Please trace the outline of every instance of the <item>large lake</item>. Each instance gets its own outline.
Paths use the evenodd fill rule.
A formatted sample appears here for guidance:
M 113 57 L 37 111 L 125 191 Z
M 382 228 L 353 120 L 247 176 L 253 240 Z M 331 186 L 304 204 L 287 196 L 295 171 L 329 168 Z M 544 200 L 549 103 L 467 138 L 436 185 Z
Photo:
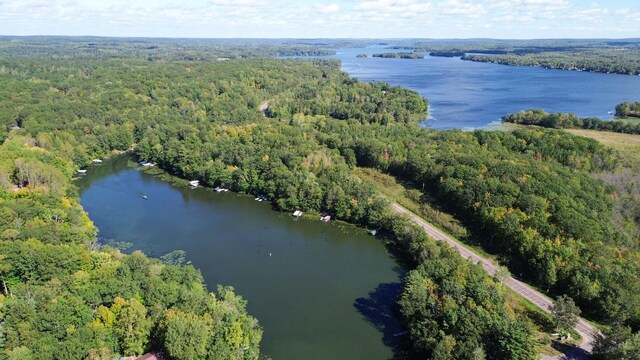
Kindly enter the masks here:
M 189 261 L 201 271 L 210 289 L 215 289 L 216 284 L 232 285 L 248 302 L 248 311 L 258 318 L 265 331 L 262 346 L 263 351 L 274 359 L 388 359 L 393 357 L 394 334 L 402 330 L 391 309 L 400 288 L 401 270 L 380 240 L 369 235 L 366 230 L 343 224 L 321 222 L 317 219 L 293 219 L 290 215 L 273 211 L 267 203 L 256 202 L 253 198 L 232 193 L 217 193 L 209 189 L 177 187 L 134 168 L 127 167 L 127 157 L 120 157 L 89 168 L 88 174 L 78 182 L 81 192 L 81 203 L 99 229 L 102 238 L 133 243 L 132 249 L 138 249 L 151 256 L 160 256 L 177 249 L 185 250 Z M 146 193 L 148 200 L 141 198 Z
M 342 69 L 352 76 L 364 81 L 383 81 L 415 90 L 430 101 L 430 117 L 424 124 L 429 127 L 440 129 L 460 128 L 466 130 L 485 127 L 497 124 L 502 116 L 512 112 L 531 109 L 543 109 L 549 112 L 572 112 L 583 117 L 592 116 L 608 119 L 613 118 L 608 112 L 614 110 L 616 104 L 626 101 L 637 101 L 640 97 L 640 76 L 621 75 L 544 69 L 536 67 L 508 66 L 504 65 L 466 61 L 456 58 L 435 57 L 427 56 L 423 59 L 394 59 L 372 58 L 371 54 L 398 51 L 379 46 L 374 47 L 337 49 L 337 54 L 330 57 L 342 60 Z M 369 58 L 357 58 L 356 54 L 368 54 Z

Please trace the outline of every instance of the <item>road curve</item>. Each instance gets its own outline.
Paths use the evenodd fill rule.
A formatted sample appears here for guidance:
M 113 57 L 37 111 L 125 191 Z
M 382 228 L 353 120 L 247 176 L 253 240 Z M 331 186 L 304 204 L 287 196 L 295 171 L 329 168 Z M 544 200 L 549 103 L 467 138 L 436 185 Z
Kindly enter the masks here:
M 446 242 L 455 249 L 463 257 L 469 259 L 475 263 L 480 263 L 489 274 L 495 276 L 498 267 L 490 260 L 480 256 L 466 248 L 449 236 L 421 218 L 400 205 L 396 203 L 391 203 L 392 209 L 396 212 L 407 216 L 415 223 L 423 228 L 429 236 L 436 240 Z M 582 342 L 579 347 L 573 349 L 559 357 L 542 357 L 545 359 L 580 359 L 587 358 L 591 351 L 594 338 L 594 334 L 598 333 L 597 329 L 580 317 L 577 324 L 574 328 L 582 337 Z M 502 281 L 506 286 L 544 311 L 550 313 L 549 307 L 554 303 L 552 300 L 523 282 L 515 279 L 510 276 Z

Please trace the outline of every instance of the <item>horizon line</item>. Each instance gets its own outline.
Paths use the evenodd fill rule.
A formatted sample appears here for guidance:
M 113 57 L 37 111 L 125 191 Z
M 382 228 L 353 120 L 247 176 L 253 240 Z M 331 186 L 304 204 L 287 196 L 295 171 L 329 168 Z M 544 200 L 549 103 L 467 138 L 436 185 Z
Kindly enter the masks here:
M 509 38 L 487 37 L 455 37 L 451 38 L 443 37 L 393 37 L 389 38 L 379 37 L 197 37 L 180 37 L 152 36 L 129 36 L 107 35 L 62 35 L 40 34 L 22 35 L 0 34 L 0 38 L 7 38 L 11 37 L 18 38 L 35 38 L 39 37 L 60 38 L 93 38 L 116 39 L 164 39 L 187 40 L 371 40 L 385 40 L 389 41 L 408 40 L 490 40 L 521 41 L 548 40 L 633 40 L 640 41 L 640 37 L 619 38 L 613 37 L 602 37 L 598 38 L 590 37 L 561 37 L 555 38 L 551 37 L 531 38 Z

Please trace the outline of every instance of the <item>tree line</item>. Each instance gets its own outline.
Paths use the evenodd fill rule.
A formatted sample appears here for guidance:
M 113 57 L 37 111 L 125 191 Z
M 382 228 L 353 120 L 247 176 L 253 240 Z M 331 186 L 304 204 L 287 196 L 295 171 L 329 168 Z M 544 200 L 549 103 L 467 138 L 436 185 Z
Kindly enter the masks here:
M 4 59 L 55 59 L 78 60 L 138 59 L 149 61 L 222 61 L 233 59 L 288 56 L 323 56 L 336 54 L 334 50 L 323 49 L 320 44 L 302 41 L 270 39 L 178 39 L 144 38 L 122 40 L 117 38 L 96 37 L 88 36 L 73 37 L 59 36 L 0 36 L 0 57 Z
M 506 65 L 523 66 L 534 66 L 549 69 L 571 70 L 630 75 L 640 75 L 640 52 L 636 49 L 629 49 L 613 52 L 615 50 L 593 50 L 573 52 L 552 52 L 517 54 L 500 54 L 496 55 L 466 54 L 460 58 L 464 60 L 480 62 L 488 62 Z
M 502 117 L 502 121 L 512 123 L 526 125 L 532 125 L 557 129 L 572 129 L 572 128 L 614 132 L 630 134 L 640 134 L 640 123 L 629 122 L 617 120 L 609 121 L 603 120 L 593 117 L 581 118 L 572 113 L 565 114 L 561 113 L 548 113 L 542 110 L 528 110 L 516 113 L 512 113 Z M 630 106 L 628 102 L 616 106 L 616 116 L 634 116 L 634 107 Z
M 460 57 L 464 60 L 521 66 L 533 66 L 554 69 L 635 75 L 640 74 L 640 51 L 638 39 L 611 40 L 607 39 L 557 39 L 523 40 L 471 39 L 465 40 L 418 40 L 393 48 L 405 48 L 431 52 L 432 56 Z
M 424 55 L 419 53 L 411 52 L 389 52 L 387 53 L 376 53 L 372 55 L 372 57 L 385 58 L 390 58 L 411 59 L 423 59 Z
M 625 118 L 630 117 L 640 117 L 640 102 L 623 102 L 625 103 L 618 104 L 615 109 L 615 113 L 617 117 Z

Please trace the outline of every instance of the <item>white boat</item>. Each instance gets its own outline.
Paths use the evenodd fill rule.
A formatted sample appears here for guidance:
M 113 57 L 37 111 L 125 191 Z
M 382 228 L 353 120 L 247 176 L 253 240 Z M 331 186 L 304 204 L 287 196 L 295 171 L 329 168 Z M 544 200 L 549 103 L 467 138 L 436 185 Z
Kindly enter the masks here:
M 102 162 L 102 160 L 100 159 L 94 159 L 92 160 L 93 164 L 101 164 Z
M 303 214 L 302 211 L 298 210 L 297 210 L 292 214 L 292 216 L 297 217 L 303 216 L 301 215 Z
M 189 181 L 189 185 L 192 187 L 196 187 L 199 186 L 199 180 L 191 180 L 193 181 Z
M 228 192 L 229 190 L 228 188 L 218 187 L 217 186 L 214 190 L 217 192 Z
M 78 169 L 80 170 L 77 170 L 78 174 L 81 174 L 82 175 L 87 173 L 87 170 L 82 169 Z

